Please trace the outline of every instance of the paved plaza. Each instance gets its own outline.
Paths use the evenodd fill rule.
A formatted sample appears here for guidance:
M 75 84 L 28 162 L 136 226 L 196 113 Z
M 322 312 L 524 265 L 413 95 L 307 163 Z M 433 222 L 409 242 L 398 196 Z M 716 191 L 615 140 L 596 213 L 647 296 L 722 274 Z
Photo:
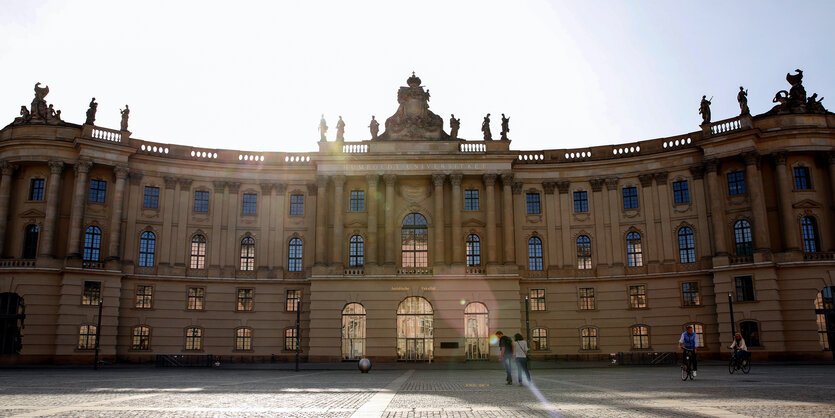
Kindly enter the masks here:
M 681 382 L 678 368 L 671 366 L 552 369 L 532 369 L 535 386 L 504 385 L 504 371 L 495 363 L 496 369 L 455 369 L 439 364 L 413 369 L 403 364 L 365 374 L 352 370 L 304 370 L 300 371 L 232 368 L 206 369 L 165 369 L 145 367 L 89 369 L 59 368 L 0 369 L 0 416 L 143 416 L 224 416 L 371 417 L 559 416 L 572 417 L 622 416 L 791 416 L 814 417 L 835 416 L 835 365 L 755 365 L 749 375 L 729 374 L 725 365 L 703 365 L 695 381 Z

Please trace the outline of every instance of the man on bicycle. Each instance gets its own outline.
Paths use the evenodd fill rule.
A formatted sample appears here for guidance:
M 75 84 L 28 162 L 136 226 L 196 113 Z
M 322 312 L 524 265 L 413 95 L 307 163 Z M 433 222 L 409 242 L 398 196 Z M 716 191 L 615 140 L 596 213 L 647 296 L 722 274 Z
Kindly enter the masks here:
M 685 332 L 683 332 L 679 341 L 679 348 L 682 349 L 691 350 L 691 361 L 693 376 L 697 376 L 697 364 L 696 349 L 699 343 L 698 340 L 698 335 L 694 333 L 694 329 L 692 325 L 688 325 Z

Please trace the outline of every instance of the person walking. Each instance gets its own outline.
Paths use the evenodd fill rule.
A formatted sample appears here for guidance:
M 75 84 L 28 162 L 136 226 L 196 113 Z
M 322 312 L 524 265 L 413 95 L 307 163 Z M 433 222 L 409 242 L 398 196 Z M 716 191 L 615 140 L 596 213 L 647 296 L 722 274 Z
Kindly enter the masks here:
M 500 355 L 500 360 L 504 365 L 506 372 L 506 385 L 512 385 L 512 367 L 511 363 L 513 354 L 513 343 L 509 337 L 504 335 L 501 331 L 496 331 L 496 335 L 499 339 Z
M 519 384 L 523 386 L 525 385 L 522 379 L 522 372 L 524 371 L 528 383 L 531 384 L 531 379 L 527 364 L 527 359 L 528 345 L 520 333 L 516 333 L 514 336 L 514 355 L 517 366 L 517 375 Z

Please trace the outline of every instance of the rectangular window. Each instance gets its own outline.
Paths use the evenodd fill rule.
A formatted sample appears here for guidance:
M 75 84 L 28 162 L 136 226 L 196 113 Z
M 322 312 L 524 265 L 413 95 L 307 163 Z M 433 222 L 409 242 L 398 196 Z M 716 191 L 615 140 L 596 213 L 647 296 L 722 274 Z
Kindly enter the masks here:
M 96 325 L 81 325 L 79 335 L 79 339 L 78 350 L 90 350 L 95 349 L 96 345 Z
M 465 190 L 464 210 L 470 211 L 474 211 L 479 210 L 479 190 L 468 189 L 470 190 Z
M 811 189 L 810 175 L 809 168 L 805 167 L 794 167 L 795 185 L 795 190 L 806 190 Z
M 649 348 L 649 342 L 648 327 L 643 325 L 632 326 L 632 345 L 633 349 L 645 349 Z
M 285 312 L 296 312 L 299 308 L 300 301 L 301 297 L 301 290 L 287 290 L 286 297 Z
M 297 332 L 296 328 L 286 328 L 285 331 L 285 340 L 284 344 L 285 348 L 285 351 L 296 351 L 298 348 L 298 339 Z
M 208 213 L 209 209 L 209 191 L 195 191 L 194 196 L 194 212 L 203 213 Z
M 242 214 L 245 215 L 255 215 L 257 212 L 257 194 L 251 193 L 244 193 L 243 197 Z
M 740 171 L 735 172 L 727 173 L 729 195 L 736 195 L 745 194 L 745 190 L 744 173 Z
M 529 294 L 529 302 L 531 311 L 546 311 L 545 289 L 530 289 Z
M 350 199 L 349 210 L 352 212 L 361 212 L 365 211 L 365 196 L 363 190 L 352 190 L 350 194 Z
M 253 311 L 253 289 L 237 289 L 237 302 L 236 311 Z
M 622 189 L 623 201 L 623 209 L 634 209 L 638 208 L 638 204 L 637 189 L 636 187 L 625 187 Z
M 544 351 L 549 349 L 548 344 L 547 329 L 543 328 L 535 328 L 531 330 L 531 345 L 530 349 L 534 351 Z
M 704 329 L 702 324 L 694 323 L 686 324 L 688 325 L 692 325 L 694 329 L 694 333 L 697 337 L 698 343 L 696 347 L 701 348 L 705 346 L 704 341 Z M 683 331 L 686 331 L 686 327 L 685 325 L 685 330 Z
M 187 310 L 204 310 L 204 299 L 205 289 L 197 287 L 188 288 L 187 303 Z
M 98 180 L 93 179 L 90 183 L 90 188 L 89 201 L 92 202 L 102 203 L 105 202 L 106 192 L 106 181 Z
M 687 180 L 673 182 L 674 203 L 679 204 L 690 203 L 689 186 Z
M 135 308 L 140 309 L 149 309 L 152 307 L 153 287 L 149 285 L 136 285 L 136 293 Z
M 302 216 L 304 213 L 304 195 L 299 194 L 295 194 L 290 196 L 290 216 Z
M 640 284 L 642 285 L 629 285 L 629 297 L 630 307 L 633 309 L 640 309 L 647 308 L 647 296 L 646 285 Z
M 573 193 L 574 197 L 574 213 L 585 213 L 589 211 L 588 206 L 588 200 L 586 191 L 576 191 Z
M 697 282 L 685 282 L 681 284 L 683 303 L 684 306 L 697 306 L 701 305 L 699 291 L 699 287 Z
M 148 208 L 157 209 L 159 206 L 159 187 L 145 186 L 144 190 L 143 207 Z
M 595 310 L 596 308 L 594 288 L 579 288 L 579 301 L 581 310 Z
M 752 276 L 741 276 L 735 277 L 736 299 L 737 302 L 742 302 L 755 301 L 755 297 L 753 285 L 753 280 Z
M 40 179 L 34 178 L 30 180 L 30 186 L 28 200 L 33 201 L 42 201 L 43 199 L 45 179 Z
M 248 351 L 252 350 L 252 330 L 248 328 L 240 328 L 236 330 L 236 350 L 241 351 Z
M 527 214 L 540 214 L 540 193 L 526 193 L 526 202 Z
M 185 343 L 185 350 L 190 351 L 198 351 L 202 350 L 202 329 L 195 327 L 191 327 L 186 329 Z
M 81 304 L 91 306 L 98 306 L 101 296 L 101 282 L 97 281 L 85 281 L 83 286 L 82 300 Z
M 581 348 L 584 350 L 597 350 L 598 348 L 597 328 L 587 327 L 582 329 L 581 334 Z

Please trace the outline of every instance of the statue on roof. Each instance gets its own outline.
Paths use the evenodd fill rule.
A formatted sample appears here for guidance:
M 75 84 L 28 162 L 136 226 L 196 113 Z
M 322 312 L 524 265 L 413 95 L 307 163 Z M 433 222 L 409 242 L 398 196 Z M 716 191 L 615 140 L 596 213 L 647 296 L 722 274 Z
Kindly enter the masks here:
M 47 119 L 47 105 L 45 99 L 49 92 L 49 86 L 40 87 L 41 82 L 37 82 L 34 87 L 34 91 L 35 95 L 31 103 L 31 115 L 35 118 L 43 119 Z
M 741 111 L 740 115 L 750 115 L 750 111 L 747 102 L 748 102 L 747 95 L 748 91 L 741 86 L 739 88 L 740 90 L 737 96 L 737 98 Z
M 703 121 L 702 124 L 706 124 L 710 123 L 711 119 L 711 114 L 710 107 L 712 99 L 708 100 L 706 99 L 706 95 L 703 95 L 702 99 L 701 99 L 699 112 L 702 116 Z
M 505 113 L 502 113 L 502 121 L 501 140 L 508 140 L 507 134 L 509 131 L 509 118 L 505 117 Z
M 441 140 L 450 138 L 443 130 L 443 119 L 429 110 L 429 93 L 421 84 L 421 80 L 413 73 L 407 80 L 407 86 L 401 87 L 398 91 L 397 98 L 399 106 L 395 114 L 388 118 L 385 123 L 385 132 L 378 138 L 384 140 Z
M 484 118 L 481 128 L 481 129 L 483 133 L 483 138 L 485 141 L 490 140 L 492 140 L 492 136 L 490 128 L 490 114 L 488 113 Z
M 130 110 L 127 104 L 126 104 L 124 110 L 120 109 L 121 119 L 121 131 L 128 131 L 128 122 Z
M 458 137 L 458 133 L 460 126 L 460 118 L 456 119 L 454 115 L 455 114 L 451 114 L 450 123 L 450 138 L 453 139 L 457 139 Z
M 377 121 L 376 120 L 374 115 L 372 115 L 372 118 L 369 126 L 372 137 L 372 139 L 376 139 L 378 138 L 379 128 L 379 122 Z
M 320 140 L 320 142 L 326 142 L 327 140 L 326 135 L 328 128 L 324 116 L 324 114 L 322 114 L 319 124 Z
M 337 132 L 336 141 L 340 142 L 344 141 L 344 136 L 345 124 L 341 116 L 339 116 L 339 119 L 336 126 L 337 128 Z
M 828 113 L 821 103 L 821 100 L 816 100 L 817 96 L 816 93 L 807 99 L 805 88 L 802 84 L 803 74 L 802 70 L 796 68 L 796 74 L 786 73 L 786 80 L 791 86 L 790 91 L 782 90 L 778 91 L 772 101 L 777 104 L 769 111 L 764 114 L 768 115 L 794 113 Z
M 95 97 L 93 97 L 89 105 L 89 107 L 86 113 L 86 119 L 85 124 L 92 125 L 94 125 L 95 117 L 97 110 L 98 103 L 95 101 Z

